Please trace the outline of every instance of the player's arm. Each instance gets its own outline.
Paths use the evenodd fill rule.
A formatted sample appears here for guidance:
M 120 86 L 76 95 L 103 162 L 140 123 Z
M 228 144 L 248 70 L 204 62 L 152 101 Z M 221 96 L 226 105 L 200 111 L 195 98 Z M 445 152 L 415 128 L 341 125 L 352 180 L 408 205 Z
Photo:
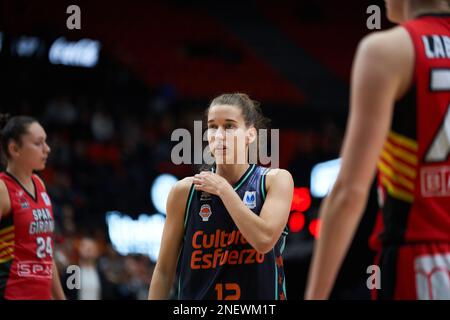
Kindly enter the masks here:
M 230 215 L 238 228 L 245 238 L 252 246 L 256 250 L 261 253 L 266 253 L 272 249 L 278 240 L 287 222 L 290 210 L 293 194 L 294 183 L 291 175 L 288 171 L 281 169 L 276 169 L 267 175 L 267 195 L 259 216 L 253 213 L 250 209 L 246 207 L 242 200 L 232 187 L 223 177 L 211 172 L 203 172 L 194 178 L 194 183 L 200 184 L 205 187 L 198 189 L 218 195 L 221 199 Z
M 341 152 L 342 160 L 341 169 L 334 187 L 329 196 L 323 202 L 320 209 L 321 227 L 318 241 L 316 242 L 305 295 L 305 299 L 327 299 L 330 293 L 340 266 L 351 242 L 364 210 L 371 184 L 375 174 L 377 161 L 391 124 L 394 101 L 405 92 L 410 84 L 414 61 L 414 55 L 413 45 L 407 33 L 403 28 L 398 27 L 388 31 L 372 34 L 363 39 L 358 48 L 353 68 L 351 90 L 351 104 L 347 130 Z
M 6 216 L 5 215 L 9 213 L 11 207 L 9 195 L 6 185 L 4 182 L 5 181 L 0 180 L 0 221 L 3 219 L 1 218 Z
M 192 177 L 179 181 L 172 189 L 169 194 L 166 206 L 166 219 L 163 231 L 160 250 L 157 262 L 153 274 L 150 286 L 148 300 L 160 300 L 168 298 L 172 287 L 178 259 L 184 233 L 184 222 L 186 205 L 189 191 L 192 184 Z
M 52 291 L 53 299 L 58 300 L 66 300 L 66 298 L 61 284 L 58 270 L 55 262 L 53 259 L 52 266 L 53 273 L 52 282 Z

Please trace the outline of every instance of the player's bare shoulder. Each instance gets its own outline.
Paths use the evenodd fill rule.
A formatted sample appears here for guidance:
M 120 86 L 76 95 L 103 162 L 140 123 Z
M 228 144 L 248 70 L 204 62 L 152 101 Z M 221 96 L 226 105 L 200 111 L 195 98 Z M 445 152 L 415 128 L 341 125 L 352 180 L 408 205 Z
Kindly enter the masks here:
M 390 79 L 397 85 L 396 94 L 396 98 L 400 98 L 410 86 L 412 79 L 414 68 L 415 55 L 414 50 L 414 44 L 407 30 L 403 26 L 398 26 L 385 31 L 374 32 L 364 37 L 359 43 L 355 61 L 355 65 L 354 74 L 368 73 L 372 81 L 385 81 L 382 79 Z
M 0 179 L 0 220 L 3 216 L 4 219 L 9 212 L 11 207 L 9 195 L 7 187 L 4 181 Z
M 266 188 L 268 192 L 269 190 L 272 185 L 279 184 L 287 184 L 292 186 L 294 185 L 292 176 L 290 172 L 284 169 L 279 168 L 275 168 L 269 170 L 266 175 Z
M 191 177 L 186 177 L 175 184 L 174 188 L 178 194 L 179 195 L 181 195 L 185 193 L 187 195 L 193 183 L 194 178 L 190 176 Z
M 173 214 L 180 215 L 184 214 L 185 208 L 191 187 L 193 183 L 193 177 L 186 177 L 175 184 L 170 191 L 169 196 L 167 202 L 167 214 Z
M 393 66 L 407 62 L 413 61 L 414 55 L 414 44 L 407 30 L 403 26 L 399 26 L 383 31 L 374 32 L 367 35 L 360 41 L 358 48 L 358 52 L 380 59 L 384 66 Z

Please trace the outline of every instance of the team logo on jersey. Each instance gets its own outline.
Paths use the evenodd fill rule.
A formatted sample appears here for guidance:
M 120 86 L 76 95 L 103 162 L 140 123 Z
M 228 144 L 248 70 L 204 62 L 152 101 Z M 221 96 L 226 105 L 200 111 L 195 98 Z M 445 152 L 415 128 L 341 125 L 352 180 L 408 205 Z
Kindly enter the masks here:
M 208 204 L 203 204 L 200 209 L 199 214 L 202 219 L 203 222 L 209 221 L 209 217 L 212 215 L 212 211 L 210 205 Z
M 47 193 L 45 192 L 41 192 L 41 196 L 44 202 L 48 207 L 49 205 L 50 207 L 51 203 L 50 199 Z
M 25 197 L 25 194 L 23 190 L 21 190 L 17 192 L 17 197 L 20 205 L 22 209 L 26 209 L 30 208 L 30 206 L 28 202 Z
M 250 209 L 254 209 L 256 206 L 256 191 L 246 191 L 244 195 L 244 197 L 243 201 L 246 206 Z

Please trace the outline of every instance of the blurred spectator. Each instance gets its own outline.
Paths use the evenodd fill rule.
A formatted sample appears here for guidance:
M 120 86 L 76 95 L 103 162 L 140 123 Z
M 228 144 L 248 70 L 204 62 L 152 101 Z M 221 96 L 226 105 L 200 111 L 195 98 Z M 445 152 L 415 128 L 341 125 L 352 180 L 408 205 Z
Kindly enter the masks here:
M 70 100 L 68 96 L 63 95 L 59 95 L 49 101 L 46 108 L 44 116 L 44 121 L 53 124 L 61 126 L 66 126 L 74 124 L 77 119 L 78 115 L 77 109 Z
M 92 133 L 94 137 L 97 141 L 102 142 L 110 140 L 113 136 L 114 132 L 114 123 L 111 115 L 104 111 L 98 111 L 93 114 L 91 121 L 91 127 Z
M 66 287 L 66 296 L 70 299 L 75 300 L 109 300 L 118 298 L 116 289 L 113 283 L 105 276 L 104 272 L 100 269 L 98 264 L 99 254 L 99 250 L 98 245 L 95 239 L 85 236 L 80 241 L 78 251 L 79 256 L 78 265 L 80 268 L 80 278 L 81 288 L 78 290 L 74 289 L 70 290 Z
M 61 209 L 61 226 L 64 234 L 68 236 L 74 236 L 76 232 L 76 227 L 74 219 L 74 214 L 75 216 L 74 210 L 72 206 L 68 204 L 64 204 Z
M 150 281 L 153 269 L 153 264 L 151 264 L 150 259 L 141 255 L 135 256 L 130 255 L 125 257 L 125 281 L 122 282 L 120 293 L 126 297 L 139 300 L 146 300 L 148 297 L 148 292 L 150 284 Z

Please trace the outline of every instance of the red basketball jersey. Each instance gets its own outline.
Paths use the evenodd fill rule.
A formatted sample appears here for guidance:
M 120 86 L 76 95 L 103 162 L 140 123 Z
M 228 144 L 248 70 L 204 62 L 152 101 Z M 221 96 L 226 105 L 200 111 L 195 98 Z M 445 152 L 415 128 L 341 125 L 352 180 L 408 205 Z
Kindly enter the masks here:
M 424 242 L 450 242 L 450 99 L 450 15 L 426 15 L 403 24 L 414 44 L 415 61 L 413 78 L 411 87 L 405 96 L 397 102 L 394 109 L 391 130 L 385 143 L 378 163 L 380 200 L 383 215 L 381 233 L 377 235 L 384 245 Z
M 50 200 L 42 183 L 36 176 L 32 177 L 35 191 L 35 195 L 30 194 L 13 176 L 7 173 L 1 173 L 0 178 L 6 184 L 11 204 L 11 212 L 0 220 L 0 298 L 11 299 L 51 299 L 53 251 L 53 241 L 54 219 Z

